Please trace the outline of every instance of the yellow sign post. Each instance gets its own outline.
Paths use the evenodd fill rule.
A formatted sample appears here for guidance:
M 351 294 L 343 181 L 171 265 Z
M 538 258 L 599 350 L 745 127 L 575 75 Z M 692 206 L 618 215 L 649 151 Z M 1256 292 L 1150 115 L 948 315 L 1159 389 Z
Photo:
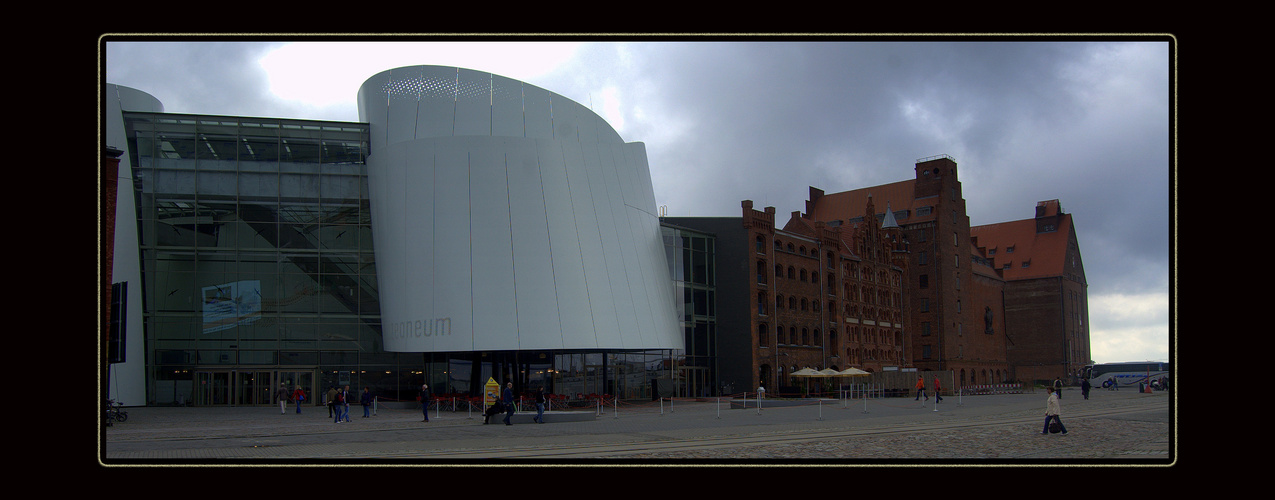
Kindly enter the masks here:
M 500 397 L 500 384 L 493 379 L 495 378 L 489 378 L 489 381 L 485 384 L 484 397 L 484 408 L 492 406 Z

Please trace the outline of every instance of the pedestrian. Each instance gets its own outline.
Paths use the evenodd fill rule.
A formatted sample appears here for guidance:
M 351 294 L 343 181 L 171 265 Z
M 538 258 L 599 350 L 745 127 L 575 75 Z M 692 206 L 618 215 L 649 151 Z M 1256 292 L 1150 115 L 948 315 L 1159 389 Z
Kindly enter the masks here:
M 287 389 L 285 383 L 281 383 L 275 395 L 282 414 L 286 414 L 286 404 L 291 401 L 291 394 Z
M 338 424 L 342 422 L 342 407 L 344 403 L 345 392 L 337 390 L 331 404 L 332 404 L 334 419 L 334 423 Z
M 423 384 L 420 391 L 419 398 L 422 406 L 423 418 L 422 422 L 429 422 L 428 409 L 432 397 L 427 384 Z
M 936 403 L 942 402 L 940 383 L 938 376 L 936 375 L 934 379 L 934 388 L 933 390 L 936 397 Z
M 925 392 L 925 385 L 924 381 L 923 376 L 919 375 L 918 376 L 916 384 L 916 388 L 917 394 L 915 400 L 920 400 L 920 398 L 924 396 L 926 401 L 928 401 L 928 396 Z
M 759 384 L 758 389 L 758 398 L 759 400 L 764 399 L 765 394 L 766 390 L 763 385 Z
M 329 410 L 329 418 L 332 418 L 334 414 L 334 404 L 337 391 L 336 386 L 329 386 L 329 390 L 327 392 L 325 396 L 325 403 Z
M 370 392 L 369 388 L 365 387 L 360 399 L 360 402 L 363 408 L 363 418 L 368 418 L 370 415 L 370 410 L 372 402 L 372 396 Z
M 507 425 L 512 425 L 510 420 L 515 410 L 513 399 L 512 381 L 507 383 L 502 395 L 502 399 L 505 406 L 506 415 L 502 421 Z
M 1081 385 L 1082 394 L 1083 398 L 1087 400 L 1089 397 L 1089 393 L 1092 386 L 1087 378 L 1082 380 Z
M 537 413 L 536 417 L 533 419 L 536 423 L 543 424 L 543 415 L 547 401 L 543 386 L 537 391 L 535 402 Z
M 1053 421 L 1057 423 L 1063 435 L 1068 434 L 1060 419 L 1060 406 L 1059 399 L 1056 392 L 1053 387 L 1048 387 L 1047 390 L 1049 394 L 1047 401 L 1047 408 L 1045 414 L 1046 417 L 1042 434 L 1050 434 L 1049 430 L 1050 422 Z
M 342 393 L 343 395 L 343 405 L 342 414 L 346 423 L 350 422 L 349 412 L 350 398 L 349 389 L 349 385 L 344 386 Z
M 297 385 L 293 393 L 292 399 L 296 402 L 296 413 L 299 414 L 301 413 L 301 403 L 305 398 L 305 393 L 300 385 Z
M 1055 391 L 1054 391 L 1058 399 L 1061 399 L 1062 383 L 1060 378 L 1056 378 L 1054 382 L 1054 387 Z

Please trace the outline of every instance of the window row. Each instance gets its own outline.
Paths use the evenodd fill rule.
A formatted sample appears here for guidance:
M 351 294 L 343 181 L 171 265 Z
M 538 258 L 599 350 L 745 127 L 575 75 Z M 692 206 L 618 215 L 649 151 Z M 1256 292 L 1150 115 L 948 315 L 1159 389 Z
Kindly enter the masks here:
M 774 267 L 774 277 L 779 278 L 797 279 L 803 282 L 808 282 L 814 284 L 819 284 L 819 273 L 816 271 L 809 271 L 805 269 L 799 269 L 793 266 L 788 266 L 785 274 L 785 267 L 777 263 Z M 766 270 L 767 264 L 765 260 L 757 260 L 756 273 L 757 283 L 762 284 L 767 284 L 767 274 Z M 835 274 L 830 272 L 827 276 L 828 283 L 835 282 Z
M 805 256 L 809 256 L 817 259 L 819 256 L 819 252 L 818 248 L 810 248 L 809 250 L 803 245 L 795 245 L 790 242 L 785 244 L 778 239 L 774 239 L 774 250 L 785 251 Z M 766 250 L 765 241 L 766 237 L 760 234 L 755 237 L 755 252 L 764 254 Z M 834 270 L 837 266 L 837 253 L 830 251 L 826 253 L 827 267 Z
M 799 332 L 796 326 L 790 326 L 785 329 L 784 325 L 775 326 L 773 334 L 774 342 L 779 345 L 794 345 L 818 347 L 822 345 L 823 340 L 819 329 L 810 329 L 803 326 Z M 760 347 L 769 347 L 771 343 L 771 332 L 766 322 L 758 325 L 758 342 Z M 835 346 L 837 334 L 835 330 L 829 330 L 829 343 Z

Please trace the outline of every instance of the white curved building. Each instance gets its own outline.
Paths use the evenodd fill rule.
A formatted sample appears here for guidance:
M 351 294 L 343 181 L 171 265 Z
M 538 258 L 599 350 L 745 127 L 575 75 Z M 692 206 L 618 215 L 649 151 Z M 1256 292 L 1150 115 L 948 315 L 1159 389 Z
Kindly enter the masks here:
M 387 70 L 368 79 L 358 93 L 360 120 L 369 123 L 368 182 L 385 351 L 401 352 L 682 349 L 684 341 L 675 311 L 644 145 L 625 142 L 603 119 L 579 104 L 547 90 L 490 73 L 452 67 L 418 66 Z

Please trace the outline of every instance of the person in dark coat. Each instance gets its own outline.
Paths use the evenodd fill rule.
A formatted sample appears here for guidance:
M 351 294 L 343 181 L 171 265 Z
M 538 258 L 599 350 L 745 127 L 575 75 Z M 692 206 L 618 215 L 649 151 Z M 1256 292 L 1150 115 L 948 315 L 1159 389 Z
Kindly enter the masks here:
M 1091 385 L 1088 379 L 1083 379 L 1081 385 L 1082 395 L 1084 399 L 1088 399 L 1090 390 L 1091 389 Z
M 512 382 L 508 382 L 502 394 L 502 402 L 504 402 L 506 414 L 503 421 L 506 425 L 513 425 L 510 421 L 515 409 L 513 402 L 514 398 L 512 387 Z
M 368 418 L 370 415 L 370 411 L 372 403 L 372 396 L 369 389 L 366 386 L 360 398 L 360 402 L 363 408 L 363 418 Z
M 543 415 L 547 402 L 543 386 L 537 392 L 535 404 L 536 405 L 537 415 L 533 420 L 537 423 L 544 424 Z
M 429 422 L 428 409 L 432 397 L 427 384 L 423 384 L 419 396 L 422 407 L 423 414 L 423 418 L 422 422 Z

